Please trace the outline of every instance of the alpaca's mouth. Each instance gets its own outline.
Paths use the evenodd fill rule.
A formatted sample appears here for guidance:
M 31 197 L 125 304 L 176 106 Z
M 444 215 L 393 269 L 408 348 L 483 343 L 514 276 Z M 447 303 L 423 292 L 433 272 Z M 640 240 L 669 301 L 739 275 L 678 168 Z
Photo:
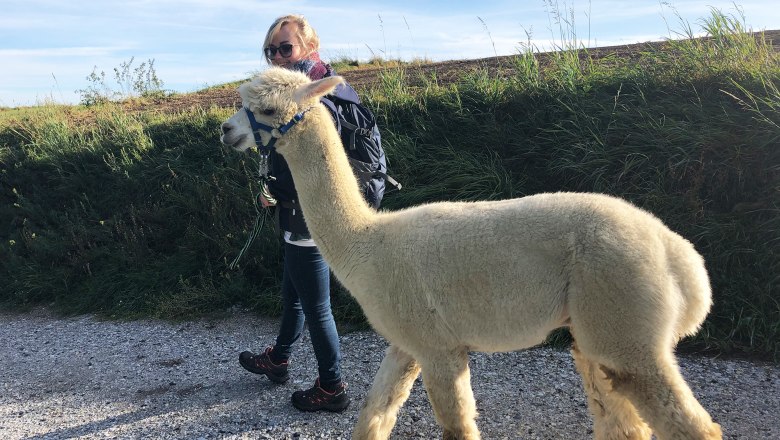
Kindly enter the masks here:
M 242 150 L 241 146 L 247 138 L 247 134 L 241 134 L 237 136 L 232 136 L 223 134 L 220 140 L 222 143 L 224 145 L 240 151 Z

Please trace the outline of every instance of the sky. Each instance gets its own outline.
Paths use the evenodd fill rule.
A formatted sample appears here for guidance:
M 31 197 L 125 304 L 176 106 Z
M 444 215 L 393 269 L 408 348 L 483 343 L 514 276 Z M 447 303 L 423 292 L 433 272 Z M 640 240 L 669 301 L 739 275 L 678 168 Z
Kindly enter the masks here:
M 710 17 L 712 7 L 737 18 L 754 31 L 780 28 L 780 7 L 767 0 L 724 1 L 720 0 L 592 0 L 588 1 L 534 0 L 463 1 L 453 0 L 362 0 L 277 1 L 269 0 L 83 0 L 0 0 L 0 108 L 56 103 L 73 104 L 81 102 L 82 92 L 95 83 L 87 78 L 93 72 L 106 72 L 106 84 L 114 90 L 120 90 L 113 76 L 114 69 L 133 60 L 131 68 L 153 59 L 153 68 L 165 90 L 184 93 L 247 78 L 267 67 L 262 57 L 262 42 L 269 26 L 276 17 L 290 13 L 304 14 L 320 36 L 323 60 L 346 58 L 365 61 L 375 56 L 388 59 L 444 61 L 516 54 L 528 47 L 544 52 L 575 41 L 587 47 L 606 46 L 678 38 L 688 24 L 696 33 L 701 31 L 702 20 Z

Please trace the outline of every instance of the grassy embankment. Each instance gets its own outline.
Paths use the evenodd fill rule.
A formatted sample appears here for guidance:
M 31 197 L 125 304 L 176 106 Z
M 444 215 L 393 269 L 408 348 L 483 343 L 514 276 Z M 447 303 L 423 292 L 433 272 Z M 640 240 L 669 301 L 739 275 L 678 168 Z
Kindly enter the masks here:
M 763 39 L 744 34 L 741 23 L 715 12 L 703 25 L 713 38 L 706 40 L 686 39 L 670 42 L 664 50 L 651 47 L 633 57 L 594 57 L 573 45 L 543 57 L 530 51 L 513 58 L 514 76 L 500 79 L 485 71 L 467 75 L 458 84 L 439 84 L 435 76 L 411 77 L 402 66 L 381 70 L 379 83 L 360 92 L 380 117 L 392 174 L 405 184 L 403 191 L 386 194 L 384 209 L 394 209 L 435 200 L 501 199 L 546 191 L 597 191 L 621 196 L 656 214 L 674 230 L 691 240 L 707 260 L 716 303 L 701 333 L 686 344 L 777 359 L 780 355 L 780 251 L 780 112 L 780 64 L 777 53 Z M 243 245 L 256 213 L 251 202 L 256 189 L 253 158 L 225 152 L 219 147 L 218 126 L 234 109 L 212 107 L 165 114 L 150 111 L 132 115 L 111 104 L 86 108 L 49 105 L 0 111 L 0 303 L 4 309 L 23 309 L 44 304 L 65 313 L 96 313 L 111 317 L 188 318 L 240 306 L 271 314 L 279 312 L 280 249 L 269 223 L 235 272 L 225 267 Z M 334 306 L 340 322 L 360 323 L 363 315 L 347 294 L 335 288 Z

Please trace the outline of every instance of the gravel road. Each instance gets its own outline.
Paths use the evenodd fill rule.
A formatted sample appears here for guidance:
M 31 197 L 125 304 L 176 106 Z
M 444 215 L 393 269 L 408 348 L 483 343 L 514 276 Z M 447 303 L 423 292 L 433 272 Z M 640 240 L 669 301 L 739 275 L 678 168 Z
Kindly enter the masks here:
M 237 363 L 237 354 L 244 349 L 260 349 L 273 340 L 278 321 L 238 311 L 228 319 L 172 323 L 150 320 L 126 322 L 104 321 L 91 317 L 57 318 L 43 310 L 21 315 L 0 313 L 0 439 L 132 438 L 219 439 L 348 439 L 359 409 L 387 345 L 383 339 L 371 332 L 353 332 L 342 336 L 343 369 L 353 402 L 343 414 L 297 412 L 288 401 L 293 390 L 310 387 L 316 374 L 314 357 L 308 337 L 299 344 L 291 366 L 292 381 L 278 386 L 263 378 L 244 371 Z M 593 432 L 580 382 L 567 351 L 538 347 L 524 352 L 471 355 L 472 380 L 480 416 L 477 422 L 485 439 L 589 439 Z M 697 397 L 722 426 L 726 439 L 780 439 L 780 366 L 737 360 L 722 360 L 696 356 L 680 356 L 681 369 Z M 436 438 L 440 435 L 419 378 L 408 401 L 401 412 L 392 439 Z

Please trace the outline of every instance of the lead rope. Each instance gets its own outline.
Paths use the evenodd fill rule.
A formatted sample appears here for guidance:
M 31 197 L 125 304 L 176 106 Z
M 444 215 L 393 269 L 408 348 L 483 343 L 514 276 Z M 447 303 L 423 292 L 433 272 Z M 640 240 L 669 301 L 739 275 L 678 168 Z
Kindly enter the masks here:
M 254 224 L 245 244 L 234 259 L 228 266 L 229 270 L 234 270 L 237 266 L 239 261 L 250 247 L 253 242 L 263 228 L 267 215 L 267 211 L 264 207 L 260 206 L 259 198 L 260 194 L 257 195 L 253 194 L 254 206 L 256 214 Z M 268 152 L 262 153 L 261 151 L 258 166 L 258 172 L 260 179 L 261 191 L 267 198 L 268 194 L 265 190 L 267 183 L 272 177 L 268 177 L 269 167 L 269 163 Z

